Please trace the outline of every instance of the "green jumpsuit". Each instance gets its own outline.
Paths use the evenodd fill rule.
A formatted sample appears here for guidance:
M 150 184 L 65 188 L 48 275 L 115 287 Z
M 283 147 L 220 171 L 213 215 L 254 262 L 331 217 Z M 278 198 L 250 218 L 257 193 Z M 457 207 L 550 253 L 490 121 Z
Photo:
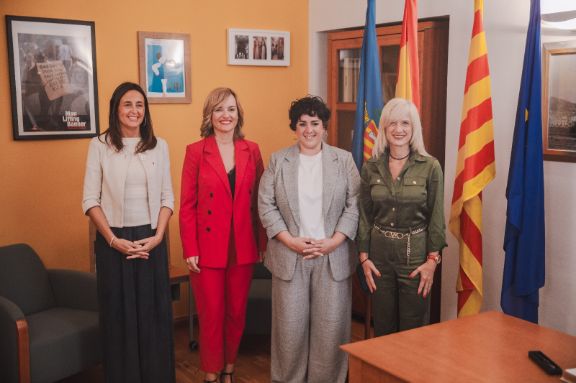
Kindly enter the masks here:
M 429 294 L 426 299 L 417 294 L 420 276 L 410 279 L 408 275 L 427 260 L 427 253 L 439 251 L 446 246 L 443 201 L 443 176 L 441 166 L 435 158 L 412 153 L 397 178 L 393 181 L 388 164 L 388 152 L 384 152 L 378 159 L 372 158 L 364 163 L 361 172 L 361 185 L 359 205 L 360 215 L 358 238 L 358 251 L 368 253 L 370 259 L 383 276 L 374 278 L 377 288 L 372 297 L 375 335 L 379 336 L 422 326 L 428 322 Z

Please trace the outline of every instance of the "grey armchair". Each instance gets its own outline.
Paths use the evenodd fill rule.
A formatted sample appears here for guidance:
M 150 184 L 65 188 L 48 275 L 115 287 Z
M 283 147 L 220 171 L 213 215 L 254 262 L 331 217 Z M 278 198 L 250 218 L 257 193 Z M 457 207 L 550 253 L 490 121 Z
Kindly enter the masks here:
M 101 362 L 101 349 L 98 326 L 98 310 L 95 274 L 68 270 L 47 270 L 36 253 L 30 246 L 22 244 L 0 247 L 0 382 L 9 383 L 17 382 L 26 383 L 53 382 L 74 374 Z

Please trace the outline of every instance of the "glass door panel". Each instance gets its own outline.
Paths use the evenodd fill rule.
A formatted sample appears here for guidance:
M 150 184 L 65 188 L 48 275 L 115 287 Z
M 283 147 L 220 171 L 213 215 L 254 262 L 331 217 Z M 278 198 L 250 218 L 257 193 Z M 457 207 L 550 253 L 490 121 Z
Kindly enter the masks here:
M 338 102 L 356 102 L 357 92 L 357 88 L 360 66 L 360 57 L 361 49 L 357 48 L 352 49 L 342 49 L 338 50 L 338 58 L 339 62 L 338 73 Z

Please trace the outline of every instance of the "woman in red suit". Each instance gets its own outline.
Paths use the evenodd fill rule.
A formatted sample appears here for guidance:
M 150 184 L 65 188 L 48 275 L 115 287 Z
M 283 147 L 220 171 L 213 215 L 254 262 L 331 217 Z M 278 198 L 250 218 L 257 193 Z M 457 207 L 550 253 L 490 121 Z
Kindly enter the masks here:
M 217 88 L 208 95 L 204 105 L 201 132 L 203 139 L 188 146 L 183 167 L 181 190 L 180 227 L 185 259 L 191 272 L 190 276 L 199 318 L 201 368 L 205 373 L 205 382 L 216 382 L 219 376 L 222 383 L 232 382 L 235 361 L 240 340 L 244 329 L 246 302 L 252 276 L 253 264 L 259 261 L 259 251 L 264 251 L 266 238 L 259 220 L 256 206 L 259 180 L 263 170 L 263 164 L 258 145 L 242 138 L 243 110 L 234 91 L 228 88 Z

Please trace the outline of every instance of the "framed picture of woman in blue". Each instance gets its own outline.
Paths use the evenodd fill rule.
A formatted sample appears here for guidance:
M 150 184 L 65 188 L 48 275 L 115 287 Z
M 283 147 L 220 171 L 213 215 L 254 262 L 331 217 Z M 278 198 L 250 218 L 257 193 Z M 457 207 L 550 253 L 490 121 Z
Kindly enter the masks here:
M 140 85 L 146 91 L 149 103 L 191 103 L 190 72 L 190 47 L 188 34 L 144 32 L 138 32 L 139 46 Z

